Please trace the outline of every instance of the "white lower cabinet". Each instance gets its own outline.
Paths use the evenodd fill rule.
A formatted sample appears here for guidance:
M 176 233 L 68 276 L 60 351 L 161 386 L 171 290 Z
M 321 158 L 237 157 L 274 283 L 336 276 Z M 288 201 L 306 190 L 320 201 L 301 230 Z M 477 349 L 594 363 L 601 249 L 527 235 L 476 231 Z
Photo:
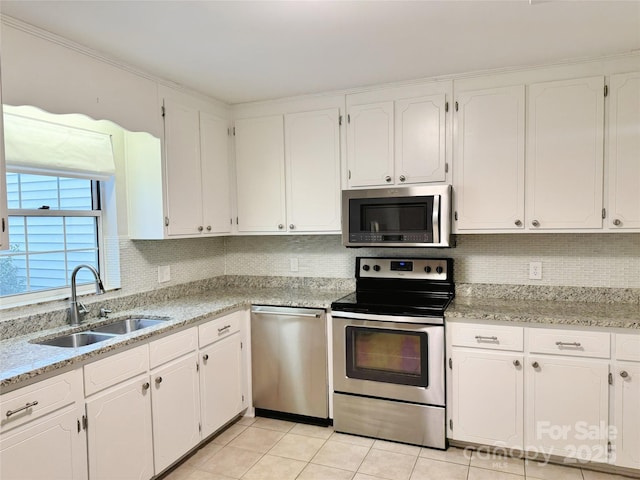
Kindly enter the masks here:
M 523 353 L 495 352 L 480 350 L 476 352 L 458 349 L 452 350 L 453 386 L 456 395 L 453 405 L 452 415 L 454 438 L 458 440 L 510 448 L 522 448 L 523 442 L 523 376 L 522 367 Z
M 87 478 L 86 456 L 87 452 L 86 436 L 83 428 L 82 379 L 81 370 L 63 374 L 0 396 L 1 421 L 0 426 L 0 477 L 4 480 L 77 480 Z
M 153 371 L 151 375 L 153 432 L 154 457 L 155 471 L 159 473 L 169 466 L 179 458 L 193 448 L 200 440 L 199 423 L 200 418 L 197 358 L 194 352 Z
M 525 374 L 525 388 L 527 393 L 525 399 L 525 442 L 526 448 L 541 452 L 595 462 L 607 462 L 608 422 L 608 383 L 609 365 L 606 361 L 580 360 L 536 355 L 528 357 Z
M 615 427 L 613 433 L 614 459 L 615 464 L 625 467 L 640 469 L 640 335 L 618 334 L 616 338 L 616 362 L 613 371 L 614 396 L 615 400 L 613 414 L 613 423 Z
M 240 329 L 242 312 L 236 313 L 208 323 L 200 327 L 200 355 L 201 363 L 200 378 L 202 437 L 207 437 L 219 429 L 241 412 L 243 408 L 243 374 L 242 345 Z

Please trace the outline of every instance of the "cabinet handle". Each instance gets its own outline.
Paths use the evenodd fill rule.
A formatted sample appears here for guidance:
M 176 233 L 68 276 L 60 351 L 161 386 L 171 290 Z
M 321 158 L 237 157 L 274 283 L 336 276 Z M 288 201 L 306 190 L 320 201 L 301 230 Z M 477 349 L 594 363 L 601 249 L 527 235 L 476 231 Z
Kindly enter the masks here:
M 538 220 L 534 220 L 533 219 L 532 224 L 535 227 L 539 227 L 540 225 L 540 224 Z
M 290 224 L 289 226 L 289 230 L 290 228 L 291 230 L 295 229 L 295 225 L 294 224 Z
M 200 232 L 204 231 L 203 230 L 203 226 L 198 226 L 197 230 Z
M 519 227 L 522 226 L 522 221 L 518 219 L 515 221 L 515 225 Z
M 209 359 L 209 355 L 208 354 L 204 354 L 203 356 L 203 360 L 206 361 Z
M 211 231 L 212 230 L 212 226 L 210 225 L 209 225 L 206 227 L 207 231 Z
M 521 365 L 519 360 L 515 360 L 514 359 L 513 364 L 516 367 L 520 367 L 520 365 Z
M 392 179 L 391 178 L 390 176 L 385 176 L 385 181 L 389 183 L 390 183 Z
M 284 227 L 284 225 L 282 224 L 278 224 L 278 229 L 283 229 Z
M 401 182 L 405 182 L 406 178 L 404 175 L 400 175 L 399 179 L 400 181 Z
M 615 219 L 614 218 L 613 223 L 616 226 L 620 226 L 622 224 L 621 220 L 617 219 Z
M 579 342 L 564 342 L 559 341 L 555 342 L 556 346 L 561 347 L 566 346 L 577 347 L 581 347 L 581 343 Z
M 145 391 L 149 389 L 150 388 L 150 384 L 149 382 L 145 382 L 142 386 L 143 391 Z
M 220 328 L 218 328 L 218 334 L 220 335 L 227 332 L 231 327 L 231 325 L 225 325 L 224 327 Z
M 38 405 L 39 401 L 35 401 L 27 403 L 22 407 L 15 410 L 8 410 L 6 413 L 6 418 L 10 417 L 15 414 L 37 405 Z
M 539 363 L 536 361 L 535 361 L 531 364 L 533 368 L 539 368 Z
M 476 340 L 481 341 L 498 341 L 498 337 L 496 336 L 486 336 L 476 335 L 475 338 Z
M 629 375 L 627 371 L 622 371 L 621 370 L 620 375 L 622 378 L 627 378 Z
M 158 386 L 163 380 L 161 376 L 160 376 L 155 379 L 155 382 Z

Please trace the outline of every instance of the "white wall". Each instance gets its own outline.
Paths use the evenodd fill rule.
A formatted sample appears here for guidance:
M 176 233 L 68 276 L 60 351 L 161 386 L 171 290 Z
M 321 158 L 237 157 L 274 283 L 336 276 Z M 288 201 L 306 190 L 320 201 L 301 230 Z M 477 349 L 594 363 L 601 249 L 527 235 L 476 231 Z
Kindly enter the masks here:
M 455 260 L 455 278 L 456 282 L 506 284 L 555 285 L 589 287 L 640 288 L 640 234 L 506 234 L 502 235 L 457 235 L 458 246 L 451 249 L 348 249 L 342 246 L 340 236 L 230 237 L 225 240 L 226 273 L 232 275 L 266 275 L 353 278 L 354 260 L 356 256 L 404 255 L 413 256 L 452 256 Z M 541 261 L 543 265 L 543 280 L 528 280 L 529 261 Z M 290 272 L 290 258 L 298 258 L 299 272 Z

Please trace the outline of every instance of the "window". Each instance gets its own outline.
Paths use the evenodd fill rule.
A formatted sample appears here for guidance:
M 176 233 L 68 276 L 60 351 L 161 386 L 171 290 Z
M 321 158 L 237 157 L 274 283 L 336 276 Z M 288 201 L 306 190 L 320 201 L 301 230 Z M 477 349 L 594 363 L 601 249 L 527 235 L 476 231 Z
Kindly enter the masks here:
M 9 214 L 9 250 L 0 254 L 0 297 L 30 294 L 38 292 L 64 289 L 67 294 L 72 271 L 78 264 L 91 264 L 99 270 L 101 245 L 100 240 L 101 220 L 99 182 L 87 179 L 8 172 L 6 176 Z M 78 271 L 77 284 L 93 283 L 93 277 L 87 269 Z

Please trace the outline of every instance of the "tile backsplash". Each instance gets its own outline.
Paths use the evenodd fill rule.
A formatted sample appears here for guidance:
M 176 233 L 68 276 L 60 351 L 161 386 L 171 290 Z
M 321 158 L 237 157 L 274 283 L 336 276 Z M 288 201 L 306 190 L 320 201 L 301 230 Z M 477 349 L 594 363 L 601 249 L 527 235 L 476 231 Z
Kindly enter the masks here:
M 229 237 L 224 239 L 225 273 L 229 275 L 261 275 L 347 278 L 353 277 L 355 256 L 449 256 L 455 259 L 455 282 L 525 285 L 542 285 L 587 287 L 640 288 L 640 234 L 617 234 L 525 234 L 457 235 L 457 248 L 445 249 L 348 249 L 342 246 L 339 235 L 257 236 Z M 542 262 L 542 280 L 529 280 L 529 265 L 531 261 Z M 297 259 L 298 271 L 292 271 L 290 259 Z

